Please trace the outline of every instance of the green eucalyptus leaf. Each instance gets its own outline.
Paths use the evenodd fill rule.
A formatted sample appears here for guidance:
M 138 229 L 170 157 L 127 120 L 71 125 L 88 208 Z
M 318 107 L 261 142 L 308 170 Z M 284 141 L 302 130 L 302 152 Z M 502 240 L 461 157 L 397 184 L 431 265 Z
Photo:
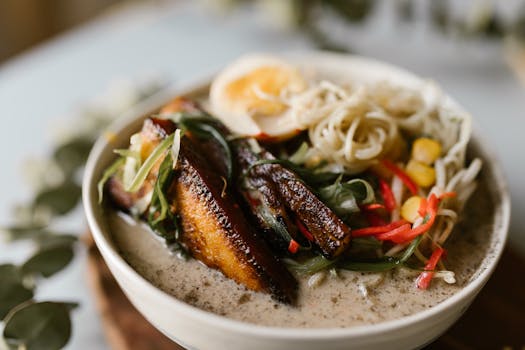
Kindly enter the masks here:
M 6 241 L 14 241 L 18 240 L 29 239 L 43 235 L 47 234 L 46 226 L 40 225 L 34 225 L 30 224 L 28 225 L 12 226 L 10 227 L 0 228 L 0 235 L 3 236 Z
M 69 181 L 56 187 L 45 189 L 36 196 L 33 204 L 35 208 L 43 207 L 49 209 L 54 215 L 64 215 L 73 210 L 81 198 L 81 189 L 79 185 L 73 182 Z
M 33 297 L 33 291 L 27 288 L 23 284 L 23 280 L 21 272 L 17 266 L 10 264 L 0 265 L 0 274 L 1 278 L 0 287 L 0 320 L 4 318 L 11 309 Z
M 72 175 L 78 169 L 85 164 L 90 151 L 93 144 L 92 140 L 82 137 L 80 138 L 75 138 L 57 147 L 54 152 L 53 157 L 55 161 L 62 171 L 67 177 Z
M 36 274 L 47 278 L 60 271 L 70 263 L 74 254 L 72 245 L 70 244 L 63 244 L 47 246 L 37 252 L 23 264 L 21 268 L 24 275 Z
M 70 246 L 78 241 L 78 236 L 71 234 L 59 234 L 51 232 L 47 232 L 46 234 L 35 237 L 35 241 L 40 249 L 55 247 L 61 245 L 66 245 Z
M 29 303 L 21 305 L 8 314 L 5 320 L 5 326 L 3 334 L 5 340 L 11 349 L 42 350 L 54 350 L 62 348 L 68 343 L 71 333 L 71 325 L 70 312 L 72 308 L 76 307 L 77 304 L 50 302 L 41 302 L 37 303 Z

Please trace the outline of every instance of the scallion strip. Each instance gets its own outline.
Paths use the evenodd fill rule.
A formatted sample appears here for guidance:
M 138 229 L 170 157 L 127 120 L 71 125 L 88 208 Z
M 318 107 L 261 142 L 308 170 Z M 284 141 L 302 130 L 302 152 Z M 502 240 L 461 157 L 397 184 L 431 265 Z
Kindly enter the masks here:
M 269 211 L 264 205 L 261 205 L 259 210 L 261 215 L 268 225 L 270 227 L 277 233 L 281 236 L 284 241 L 288 243 L 292 240 L 292 238 L 286 227 L 271 213 Z
M 148 157 L 139 169 L 129 186 L 124 189 L 128 192 L 134 192 L 138 191 L 144 182 L 148 175 L 151 170 L 155 164 L 164 154 L 167 149 L 172 145 L 174 138 L 174 134 L 172 134 L 165 138 L 153 151 Z
M 131 150 L 129 149 L 116 149 L 113 151 L 116 155 L 117 154 L 124 157 L 128 157 L 136 159 L 139 164 L 141 160 L 141 157 L 140 152 Z
M 102 203 L 103 199 L 103 195 L 105 183 L 124 165 L 125 159 L 124 157 L 119 157 L 112 165 L 105 170 L 101 179 L 98 183 L 97 188 L 98 188 L 99 204 Z
M 308 143 L 304 142 L 302 142 L 300 146 L 296 151 L 295 153 L 290 156 L 288 160 L 296 164 L 301 164 L 305 163 L 306 159 L 306 156 L 309 148 Z
M 313 274 L 322 270 L 328 269 L 329 268 L 334 267 L 338 259 L 332 260 L 327 259 L 320 255 L 319 255 L 305 261 L 301 263 L 291 259 L 286 260 L 288 267 L 299 273 L 304 274 Z
M 338 267 L 344 269 L 353 271 L 374 272 L 381 272 L 390 270 L 402 264 L 399 259 L 389 257 L 389 258 L 380 259 L 372 261 L 354 261 L 350 260 L 344 261 L 340 261 L 337 266 Z
M 171 149 L 172 162 L 172 166 L 173 170 L 176 167 L 180 150 L 181 134 L 181 130 L 177 129 L 175 132 L 174 136 L 174 140 Z
M 150 215 L 149 221 L 151 226 L 154 227 L 159 223 L 166 219 L 169 209 L 169 204 L 164 192 L 165 192 L 166 186 L 169 181 L 171 177 L 172 167 L 172 158 L 166 157 L 162 163 L 160 167 L 158 177 L 154 187 L 153 197 L 151 202 Z M 159 215 L 156 219 L 153 216 L 156 210 L 159 210 Z M 160 207 L 160 210 L 157 206 L 157 200 Z
M 422 238 L 422 235 L 420 235 L 413 240 L 405 251 L 403 255 L 400 259 L 400 261 L 404 263 L 405 262 L 412 256 L 419 244 Z

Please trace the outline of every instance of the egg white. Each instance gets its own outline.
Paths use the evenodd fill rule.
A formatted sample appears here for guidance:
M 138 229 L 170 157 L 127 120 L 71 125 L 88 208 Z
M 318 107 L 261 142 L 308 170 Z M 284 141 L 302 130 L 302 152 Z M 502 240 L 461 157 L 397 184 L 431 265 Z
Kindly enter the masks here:
M 281 67 L 286 70 L 295 71 L 299 72 L 296 67 L 274 56 L 262 54 L 253 54 L 242 57 L 235 61 L 220 72 L 213 82 L 210 89 L 210 105 L 212 113 L 226 125 L 229 129 L 238 134 L 245 136 L 258 136 L 261 138 L 267 138 L 284 139 L 296 134 L 301 128 L 296 119 L 288 109 L 281 113 L 273 115 L 264 115 L 251 113 L 245 109 L 239 101 L 232 101 L 227 95 L 226 91 L 229 84 L 237 80 L 259 68 L 266 67 Z M 289 87 L 291 91 L 299 91 L 306 86 L 306 81 L 302 80 L 301 81 L 291 82 Z M 302 75 L 298 74 L 302 79 Z

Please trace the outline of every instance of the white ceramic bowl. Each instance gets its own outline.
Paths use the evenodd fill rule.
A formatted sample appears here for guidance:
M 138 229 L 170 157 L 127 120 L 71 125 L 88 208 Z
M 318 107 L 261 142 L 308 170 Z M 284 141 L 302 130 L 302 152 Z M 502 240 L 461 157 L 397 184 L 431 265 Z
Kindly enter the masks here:
M 410 316 L 373 325 L 353 327 L 345 329 L 335 328 L 312 329 L 276 328 L 253 325 L 225 318 L 193 307 L 161 291 L 138 274 L 119 254 L 113 242 L 97 199 L 96 185 L 103 171 L 114 157 L 112 149 L 125 144 L 132 133 L 139 129 L 145 116 L 154 111 L 178 94 L 193 95 L 206 91 L 208 82 L 197 84 L 188 89 L 167 90 L 149 99 L 130 114 L 120 119 L 109 130 L 118 135 L 117 142 L 110 144 L 103 136 L 97 141 L 87 162 L 83 187 L 83 202 L 90 229 L 101 253 L 117 281 L 133 304 L 153 325 L 173 340 L 189 349 L 209 350 L 284 349 L 306 350 L 311 349 L 407 349 L 420 347 L 436 338 L 454 323 L 465 311 L 491 275 L 502 252 L 507 236 L 510 208 L 509 195 L 499 162 L 488 151 L 489 147 L 475 134 L 473 140 L 477 147 L 478 155 L 484 159 L 484 176 L 489 176 L 494 187 L 491 195 L 495 205 L 494 226 L 487 255 L 471 281 L 459 292 L 438 305 Z M 417 88 L 424 81 L 410 73 L 387 64 L 355 56 L 313 52 L 291 56 L 297 63 L 316 68 L 324 74 L 335 79 L 343 78 L 349 81 L 368 81 L 388 80 L 404 85 Z M 461 109 L 450 97 L 447 102 L 452 108 Z

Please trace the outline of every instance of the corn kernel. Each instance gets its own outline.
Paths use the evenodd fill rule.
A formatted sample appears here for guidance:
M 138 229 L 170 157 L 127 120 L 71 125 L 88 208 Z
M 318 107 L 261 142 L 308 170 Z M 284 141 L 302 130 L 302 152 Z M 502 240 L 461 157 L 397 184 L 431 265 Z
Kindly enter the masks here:
M 434 168 L 418 161 L 414 160 L 410 160 L 406 167 L 405 171 L 415 183 L 419 186 L 424 187 L 428 187 L 434 184 L 436 176 Z
M 412 158 L 418 161 L 427 165 L 433 164 L 439 157 L 441 153 L 441 147 L 440 143 L 434 140 L 427 138 L 419 138 L 414 141 L 412 148 Z
M 414 223 L 419 216 L 418 212 L 420 205 L 421 201 L 421 197 L 417 196 L 412 196 L 404 202 L 401 208 L 401 216 L 406 220 L 412 223 Z

